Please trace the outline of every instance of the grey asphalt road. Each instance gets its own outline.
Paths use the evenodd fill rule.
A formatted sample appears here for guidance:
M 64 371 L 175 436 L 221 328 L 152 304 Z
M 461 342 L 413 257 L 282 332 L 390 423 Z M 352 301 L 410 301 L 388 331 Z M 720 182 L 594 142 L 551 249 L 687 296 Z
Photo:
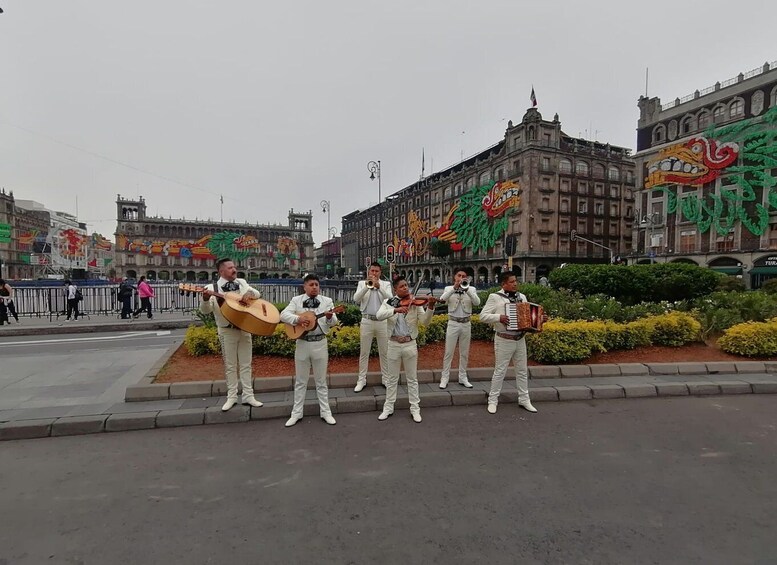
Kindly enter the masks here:
M 34 417 L 52 417 L 65 415 L 67 411 L 60 413 L 46 412 L 45 409 L 55 407 L 62 410 L 74 406 L 108 407 L 123 401 L 126 387 L 139 381 L 164 354 L 175 341 L 182 339 L 185 330 L 131 331 L 116 333 L 72 334 L 41 336 L 4 337 L 0 343 L 0 411 L 10 411 L 43 410 Z
M 355 563 L 423 564 L 430 563 L 612 563 L 729 564 L 777 562 L 777 412 L 773 395 L 737 397 L 627 400 L 542 404 L 536 416 L 505 404 L 491 417 L 482 406 L 425 409 L 422 424 L 414 424 L 405 410 L 380 423 L 373 413 L 340 415 L 334 428 L 312 417 L 287 430 L 277 421 L 10 442 L 0 446 L 0 502 L 4 524 L 0 531 L 0 564 L 67 563 Z

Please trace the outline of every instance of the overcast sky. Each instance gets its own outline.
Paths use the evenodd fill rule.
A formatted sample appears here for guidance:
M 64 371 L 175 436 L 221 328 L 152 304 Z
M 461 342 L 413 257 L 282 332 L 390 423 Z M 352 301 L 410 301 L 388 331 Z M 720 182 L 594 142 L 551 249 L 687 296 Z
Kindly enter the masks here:
M 424 147 L 427 173 L 447 166 L 502 139 L 508 120 L 519 121 L 528 106 L 532 84 L 545 119 L 558 112 L 564 132 L 634 148 L 638 97 L 645 92 L 645 67 L 650 67 L 649 92 L 667 102 L 777 59 L 777 2 L 769 1 L 566 1 L 355 0 L 268 2 L 241 0 L 0 0 L 0 167 L 0 185 L 13 190 L 17 198 L 37 200 L 54 209 L 77 213 L 92 231 L 115 232 L 115 194 L 146 197 L 150 215 L 219 219 L 219 194 L 224 194 L 224 220 L 285 224 L 289 209 L 314 211 L 314 241 L 326 239 L 326 217 L 318 203 L 331 200 L 332 224 L 340 229 L 342 215 L 378 202 L 378 188 L 365 168 L 368 160 L 382 160 L 383 197 L 418 179 Z

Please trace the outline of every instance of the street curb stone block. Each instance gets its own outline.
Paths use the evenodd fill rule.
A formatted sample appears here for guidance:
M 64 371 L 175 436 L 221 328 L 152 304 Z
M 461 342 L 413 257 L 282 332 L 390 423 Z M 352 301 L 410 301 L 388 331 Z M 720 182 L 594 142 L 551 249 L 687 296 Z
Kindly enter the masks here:
M 768 361 L 764 363 L 766 371 L 769 373 L 777 373 L 777 362 L 768 362 Z
M 720 381 L 715 384 L 720 385 L 721 393 L 724 394 L 748 394 L 752 393 L 752 389 L 750 384 L 742 381 Z
M 196 381 L 194 382 L 186 382 L 170 383 L 170 399 L 187 398 L 197 398 L 210 397 L 212 394 L 213 381 Z
M 737 373 L 741 374 L 764 373 L 766 372 L 765 364 L 762 362 L 735 362 Z
M 279 377 L 267 377 L 255 378 L 253 384 L 255 393 L 266 392 L 281 392 L 291 390 L 293 389 L 293 378 L 290 376 L 281 376 Z
M 169 393 L 170 383 L 152 383 L 154 384 L 136 385 L 131 385 L 126 388 L 125 395 L 125 402 L 159 400 L 165 400 L 169 399 Z
M 480 367 L 478 368 L 468 368 L 467 373 L 468 377 L 470 381 L 487 381 L 492 379 L 493 373 L 493 368 Z M 436 382 L 439 382 L 441 372 L 435 371 Z M 453 371 L 451 373 L 451 379 L 453 379 L 452 375 Z M 457 377 L 458 379 L 458 372 Z
M 755 381 L 750 381 L 751 386 L 754 393 L 759 394 L 768 394 L 777 393 L 777 382 Z
M 652 384 L 622 384 L 624 391 L 627 398 L 650 397 L 657 396 L 657 392 L 656 387 Z
M 227 396 L 227 385 L 225 379 L 220 380 L 212 381 L 212 396 Z M 238 384 L 238 394 L 242 394 L 242 388 L 241 384 Z
M 280 418 L 288 418 L 291 414 L 294 402 L 284 401 L 282 402 L 267 402 L 260 408 L 251 407 L 250 416 L 250 420 L 260 420 Z
M 658 396 L 687 396 L 690 394 L 688 388 L 685 383 L 656 383 L 655 385 Z
M 618 364 L 590 364 L 591 376 L 594 377 L 617 376 L 621 376 L 620 368 Z
M 417 378 L 419 384 L 431 383 L 435 382 L 434 377 L 434 371 L 430 370 L 417 370 Z M 400 374 L 400 384 L 405 385 L 407 384 L 406 374 L 403 370 Z M 453 374 L 451 374 L 451 380 L 453 380 Z
M 623 388 L 619 385 L 589 385 L 592 391 L 593 397 L 595 399 L 605 399 L 624 398 L 625 394 Z
M 589 377 L 591 374 L 591 368 L 587 365 L 563 365 L 559 366 L 561 377 L 568 378 L 572 378 Z
M 448 406 L 452 405 L 452 401 L 451 394 L 447 392 L 442 391 L 438 392 L 425 393 L 421 397 L 421 407 L 433 407 Z
M 574 400 L 587 400 L 591 398 L 592 392 L 590 388 L 586 386 L 576 386 L 560 386 L 554 387 L 557 391 L 559 400 L 563 401 Z M 533 395 L 531 399 L 534 399 Z
M 374 396 L 368 395 L 370 396 L 346 397 L 337 398 L 337 414 L 374 411 L 376 410 L 376 402 Z
M 561 376 L 561 372 L 559 366 L 528 366 L 529 373 L 529 377 L 533 379 L 537 379 L 559 377 Z
M 409 410 L 410 406 L 409 401 L 409 396 L 405 393 L 398 393 L 395 401 L 394 410 Z M 376 401 L 376 405 L 378 410 L 382 410 L 386 398 L 385 395 L 375 397 Z
M 532 388 L 529 390 L 531 402 L 559 401 L 559 394 L 556 388 L 552 387 L 538 387 Z M 517 390 L 516 393 L 516 403 L 517 401 Z M 504 390 L 501 394 L 505 394 Z
M 331 374 L 329 377 L 329 388 L 351 388 L 355 387 L 358 379 L 358 374 L 352 374 Z
M 635 376 L 648 375 L 649 371 L 648 367 L 644 364 L 640 363 L 620 363 L 619 366 L 622 376 Z
M 110 415 L 105 423 L 105 431 L 109 432 L 120 431 L 126 431 L 146 429 L 153 429 L 155 426 L 157 412 L 144 412 L 140 413 L 126 413 Z
M 487 397 L 485 391 L 475 390 L 463 390 L 465 391 L 449 392 L 453 405 L 480 405 L 486 403 Z
M 304 404 L 303 412 L 303 416 L 320 416 L 320 411 L 318 402 L 317 398 L 312 400 L 306 400 Z M 333 414 L 336 413 L 336 399 L 330 397 L 328 400 L 330 410 Z M 289 410 L 289 415 L 291 414 L 291 410 Z
M 500 393 L 498 399 L 498 403 L 518 403 L 519 394 L 517 390 L 513 389 L 503 389 Z M 532 401 L 537 401 L 533 394 L 536 389 L 530 389 L 530 396 Z M 553 390 L 554 394 L 557 394 L 554 388 Z M 555 399 L 557 400 L 557 396 Z
M 711 374 L 736 374 L 737 371 L 734 362 L 707 362 L 705 364 L 707 368 L 707 372 Z
M 646 364 L 649 369 L 650 374 L 657 375 L 678 375 L 678 365 L 675 363 L 649 363 Z
M 204 424 L 222 424 L 227 423 L 248 422 L 250 415 L 249 406 L 237 405 L 227 412 L 223 412 L 219 406 L 205 408 Z
M 204 424 L 204 418 L 205 408 L 198 408 L 194 409 L 185 409 L 160 411 L 156 417 L 156 427 L 161 428 L 200 425 Z
M 685 362 L 685 363 L 677 363 L 678 372 L 680 375 L 699 374 L 707 374 L 707 368 L 705 363 L 704 363 Z
M 103 432 L 108 415 L 96 415 L 94 416 L 83 416 L 58 418 L 52 425 L 51 432 L 52 437 L 56 436 L 77 435 L 96 433 Z
M 0 424 L 0 440 L 6 440 L 29 439 L 47 437 L 50 435 L 52 425 L 56 419 L 40 419 L 16 421 L 12 421 Z
M 367 386 L 378 386 L 382 384 L 382 373 L 379 372 L 367 373 Z M 355 385 L 358 375 L 358 374 L 354 374 L 352 378 L 354 379 L 352 381 Z
M 717 383 L 707 382 L 687 382 L 687 386 L 691 395 L 716 395 L 720 394 L 720 388 Z

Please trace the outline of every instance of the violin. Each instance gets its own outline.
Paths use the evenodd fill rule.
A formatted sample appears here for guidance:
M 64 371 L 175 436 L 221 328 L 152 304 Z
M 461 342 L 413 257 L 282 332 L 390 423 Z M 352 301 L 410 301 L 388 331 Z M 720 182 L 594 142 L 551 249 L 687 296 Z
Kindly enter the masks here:
M 425 306 L 428 304 L 434 305 L 439 300 L 433 296 L 421 298 L 414 297 L 413 295 L 409 295 L 405 297 L 400 299 L 400 307 L 419 306 Z

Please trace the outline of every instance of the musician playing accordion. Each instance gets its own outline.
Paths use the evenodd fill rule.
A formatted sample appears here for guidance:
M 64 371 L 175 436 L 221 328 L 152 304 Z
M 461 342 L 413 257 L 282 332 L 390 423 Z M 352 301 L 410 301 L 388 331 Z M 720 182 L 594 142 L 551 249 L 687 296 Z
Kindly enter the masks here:
M 534 413 L 538 412 L 530 402 L 528 387 L 528 372 L 526 343 L 524 337 L 524 332 L 508 329 L 510 320 L 508 313 L 508 305 L 520 302 L 527 302 L 526 296 L 519 292 L 517 278 L 513 273 L 508 271 L 500 274 L 499 281 L 501 285 L 501 291 L 490 294 L 480 314 L 480 321 L 493 325 L 495 332 L 494 344 L 495 354 L 495 367 L 488 400 L 488 412 L 492 414 L 496 413 L 498 400 L 509 364 L 512 360 L 515 373 L 519 405 L 528 411 Z M 546 321 L 548 317 L 542 314 L 542 321 Z

